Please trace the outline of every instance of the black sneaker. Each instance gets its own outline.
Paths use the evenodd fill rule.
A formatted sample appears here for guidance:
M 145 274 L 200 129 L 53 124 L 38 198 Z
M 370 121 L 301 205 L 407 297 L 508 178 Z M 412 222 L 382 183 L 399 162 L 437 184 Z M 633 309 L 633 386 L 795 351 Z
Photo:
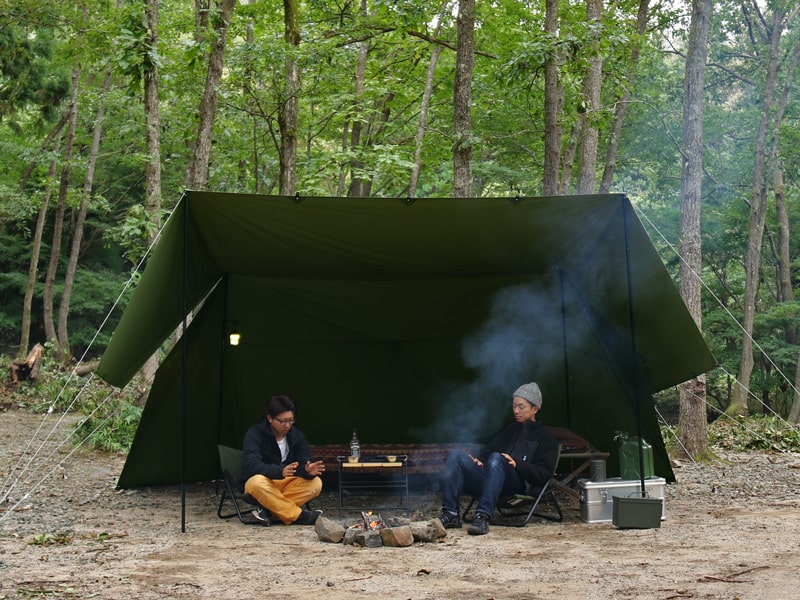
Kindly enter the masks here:
M 462 528 L 462 523 L 459 515 L 456 512 L 455 514 L 445 510 L 443 510 L 439 518 L 443 525 L 445 529 Z
M 468 534 L 473 535 L 483 535 L 488 533 L 489 529 L 489 518 L 482 513 L 477 513 L 472 523 L 468 529 Z
M 271 525 L 272 521 L 271 513 L 267 509 L 263 508 L 259 508 L 252 510 L 252 515 L 260 522 L 265 526 Z
M 323 512 L 319 510 L 302 510 L 299 517 L 292 524 L 299 525 L 314 525 L 318 518 Z

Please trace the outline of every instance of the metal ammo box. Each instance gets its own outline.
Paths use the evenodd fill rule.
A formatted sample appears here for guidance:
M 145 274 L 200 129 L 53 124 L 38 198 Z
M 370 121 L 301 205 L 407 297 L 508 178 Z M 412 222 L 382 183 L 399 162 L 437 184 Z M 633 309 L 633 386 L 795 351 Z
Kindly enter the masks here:
M 594 481 L 587 479 L 579 479 L 578 484 L 580 499 L 580 512 L 581 520 L 588 523 L 612 523 L 613 497 L 641 497 L 641 480 L 625 480 L 617 477 L 606 479 L 602 481 Z M 645 486 L 646 496 L 650 498 L 658 498 L 662 500 L 661 520 L 666 519 L 664 497 L 666 481 L 660 477 L 645 478 Z

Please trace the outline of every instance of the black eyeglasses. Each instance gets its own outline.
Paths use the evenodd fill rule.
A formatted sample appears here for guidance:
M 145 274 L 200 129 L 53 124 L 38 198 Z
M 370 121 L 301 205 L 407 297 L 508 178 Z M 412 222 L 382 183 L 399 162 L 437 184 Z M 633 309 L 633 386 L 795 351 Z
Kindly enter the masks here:
M 289 418 L 283 419 L 275 417 L 274 420 L 281 424 L 282 425 L 292 424 L 296 421 L 295 420 L 294 418 Z

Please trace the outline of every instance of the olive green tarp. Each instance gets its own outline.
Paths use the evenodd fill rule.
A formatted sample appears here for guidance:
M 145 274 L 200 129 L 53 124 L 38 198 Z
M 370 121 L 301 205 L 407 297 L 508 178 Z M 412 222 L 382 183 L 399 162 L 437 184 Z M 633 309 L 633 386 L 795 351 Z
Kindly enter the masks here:
M 355 426 L 363 443 L 434 443 L 478 441 L 510 419 L 510 395 L 520 383 L 537 380 L 545 397 L 541 417 L 547 425 L 569 427 L 603 450 L 615 451 L 615 431 L 639 432 L 653 445 L 656 474 L 674 480 L 650 395 L 715 367 L 715 362 L 626 196 L 622 195 L 404 200 L 379 198 L 284 197 L 187 191 L 173 212 L 99 365 L 98 374 L 110 384 L 123 387 L 181 323 L 187 310 L 194 312 L 184 335 L 159 368 L 119 483 L 120 488 L 213 480 L 218 474 L 216 444 L 240 447 L 245 430 L 261 417 L 270 395 L 289 394 L 297 403 L 297 424 L 314 444 L 346 444 Z M 228 346 L 227 334 L 236 327 L 243 337 L 240 346 Z M 613 453 L 607 469 L 612 476 L 616 467 Z

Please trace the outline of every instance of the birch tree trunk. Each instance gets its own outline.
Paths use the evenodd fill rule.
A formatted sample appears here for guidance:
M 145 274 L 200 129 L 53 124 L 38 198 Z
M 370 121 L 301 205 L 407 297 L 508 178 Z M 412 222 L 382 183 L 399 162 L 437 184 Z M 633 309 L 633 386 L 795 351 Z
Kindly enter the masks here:
M 581 118 L 581 134 L 579 170 L 577 194 L 591 194 L 595 191 L 597 175 L 597 159 L 599 132 L 594 120 L 600 108 L 600 94 L 602 70 L 602 56 L 600 50 L 600 38 L 602 26 L 602 0 L 586 0 L 587 18 L 590 33 L 589 52 L 589 64 L 584 75 L 583 94 L 585 105 Z
M 559 116 L 561 108 L 558 71 L 558 56 L 555 49 L 558 35 L 558 0 L 546 0 L 545 31 L 548 37 L 552 42 L 552 49 L 548 52 L 545 62 L 545 88 L 544 101 L 545 123 L 543 181 L 543 195 L 551 196 L 558 194 L 559 168 L 561 157 L 562 134 L 559 122 Z
M 679 275 L 681 295 L 698 328 L 702 330 L 702 313 L 700 275 L 702 271 L 701 214 L 703 172 L 704 108 L 704 86 L 711 13 L 711 0 L 693 0 L 685 73 L 684 93 L 682 179 L 679 252 L 682 258 Z M 704 373 L 680 385 L 680 400 L 678 436 L 684 449 L 691 457 L 702 458 L 708 456 L 706 402 L 706 381 Z
M 474 14 L 475 0 L 458 0 L 457 33 L 456 70 L 454 86 L 454 140 L 453 151 L 454 173 L 454 197 L 471 197 L 473 178 L 471 169 L 472 153 L 471 128 L 471 87 L 474 64 Z
M 228 29 L 236 0 L 220 0 L 218 8 L 212 19 L 214 34 L 210 50 L 208 69 L 204 91 L 200 104 L 198 129 L 193 158 L 187 170 L 186 188 L 194 190 L 204 190 L 208 188 L 210 158 L 212 139 L 218 96 L 218 88 L 222 77 Z

